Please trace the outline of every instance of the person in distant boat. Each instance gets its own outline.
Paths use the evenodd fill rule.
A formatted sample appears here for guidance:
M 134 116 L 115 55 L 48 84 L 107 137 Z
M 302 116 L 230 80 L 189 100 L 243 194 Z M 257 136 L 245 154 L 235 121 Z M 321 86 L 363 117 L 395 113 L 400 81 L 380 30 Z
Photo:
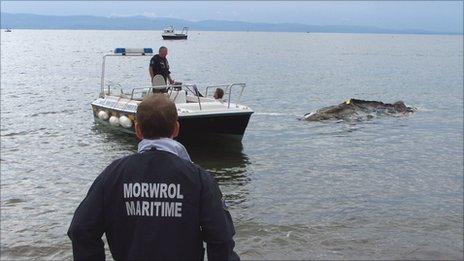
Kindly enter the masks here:
M 216 99 L 222 99 L 224 94 L 224 90 L 221 88 L 217 88 L 213 96 L 215 100 Z
M 168 61 L 166 57 L 168 53 L 168 51 L 167 47 L 163 46 L 162 45 L 159 49 L 159 53 L 155 55 L 151 58 L 149 67 L 150 79 L 152 82 L 155 75 L 162 75 L 165 81 L 170 84 L 174 84 L 175 81 L 171 78 L 171 74 Z
M 138 107 L 136 115 L 135 132 L 140 141 L 137 153 L 115 160 L 95 179 L 86 196 L 75 212 L 68 234 L 71 240 L 75 260 L 105 260 L 105 250 L 102 238 L 104 233 L 114 260 L 204 260 L 205 249 L 202 242 L 206 242 L 208 260 L 239 260 L 239 256 L 233 251 L 235 244 L 233 237 L 235 232 L 231 216 L 215 178 L 196 164 L 192 163 L 184 146 L 175 140 L 180 128 L 176 106 L 169 98 L 162 94 L 153 94 L 145 97 Z

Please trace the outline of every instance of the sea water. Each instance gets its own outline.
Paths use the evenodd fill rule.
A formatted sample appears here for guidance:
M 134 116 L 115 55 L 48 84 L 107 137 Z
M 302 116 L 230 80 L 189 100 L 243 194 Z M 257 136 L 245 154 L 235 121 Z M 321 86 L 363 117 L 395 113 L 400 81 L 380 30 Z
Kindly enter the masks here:
M 115 159 L 136 152 L 138 140 L 125 134 L 113 133 L 94 124 L 90 103 L 99 95 L 102 56 L 119 47 L 168 47 L 172 75 L 175 80 L 204 86 L 208 84 L 243 82 L 247 84 L 241 103 L 255 109 L 242 142 L 186 144 L 193 161 L 214 174 L 227 200 L 236 228 L 236 251 L 244 259 L 463 259 L 463 36 L 431 35 L 403 35 L 236 32 L 207 32 L 191 31 L 188 40 L 163 42 L 160 31 L 111 31 L 15 30 L 10 33 L 1 32 L 1 250 L 3 259 L 71 259 L 71 244 L 66 235 L 73 213 L 98 174 Z M 338 104 L 349 98 L 394 102 L 401 100 L 419 111 L 406 117 L 382 117 L 356 122 L 305 122 L 297 119 L 317 108 Z M 148 57 L 130 59 L 109 57 L 105 83 L 120 84 L 123 90 L 149 85 Z

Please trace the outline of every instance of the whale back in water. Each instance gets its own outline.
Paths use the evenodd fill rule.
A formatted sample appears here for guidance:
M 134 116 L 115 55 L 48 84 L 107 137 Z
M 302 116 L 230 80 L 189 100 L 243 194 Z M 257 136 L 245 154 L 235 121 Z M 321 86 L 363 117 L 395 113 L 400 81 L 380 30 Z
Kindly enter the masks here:
M 355 119 L 365 115 L 369 118 L 369 117 L 373 117 L 373 114 L 378 115 L 384 115 L 405 114 L 410 113 L 415 111 L 414 109 L 405 105 L 404 102 L 400 101 L 393 103 L 393 104 L 376 101 L 370 101 L 355 99 L 350 99 L 345 102 L 341 104 L 333 106 L 325 107 L 304 115 L 304 119 L 310 121 L 337 120 L 346 120 Z

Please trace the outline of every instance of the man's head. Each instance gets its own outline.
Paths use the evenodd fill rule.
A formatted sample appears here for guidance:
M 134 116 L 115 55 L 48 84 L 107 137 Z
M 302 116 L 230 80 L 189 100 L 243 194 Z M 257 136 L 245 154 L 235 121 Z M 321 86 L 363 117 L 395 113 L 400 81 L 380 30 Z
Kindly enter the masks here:
M 168 97 L 163 94 L 153 94 L 144 98 L 137 108 L 136 121 L 135 128 L 137 137 L 140 139 L 156 139 L 165 137 L 166 138 L 176 138 L 179 132 L 179 127 L 177 110 L 175 105 Z
M 224 93 L 223 89 L 219 88 L 217 88 L 214 94 L 214 98 L 217 99 L 222 99 L 224 94 Z
M 159 56 L 164 58 L 165 57 L 167 56 L 168 52 L 168 51 L 167 47 L 163 46 L 162 45 L 159 49 Z

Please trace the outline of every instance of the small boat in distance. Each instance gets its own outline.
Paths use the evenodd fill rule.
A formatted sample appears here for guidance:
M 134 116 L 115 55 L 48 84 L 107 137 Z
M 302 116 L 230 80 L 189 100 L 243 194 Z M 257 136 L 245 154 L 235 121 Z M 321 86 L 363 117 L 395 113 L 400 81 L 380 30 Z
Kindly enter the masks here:
M 208 137 L 229 137 L 235 140 L 241 140 L 243 136 L 253 110 L 245 105 L 239 104 L 246 85 L 245 83 L 236 83 L 213 85 L 207 86 L 202 96 L 195 85 L 191 84 L 174 83 L 176 85 L 168 85 L 164 82 L 155 82 L 153 86 L 131 86 L 124 90 L 120 84 L 109 84 L 105 86 L 105 61 L 107 57 L 150 57 L 153 53 L 152 48 L 129 49 L 125 48 L 116 48 L 112 54 L 103 55 L 100 96 L 91 103 L 94 118 L 96 123 L 101 123 L 119 131 L 134 134 L 134 126 L 137 108 L 144 97 L 153 93 L 162 93 L 175 103 L 178 113 L 178 119 L 181 127 L 177 139 L 185 141 Z M 217 88 L 223 89 L 224 97 L 216 100 L 212 95 Z
M 165 28 L 162 34 L 163 39 L 166 40 L 172 40 L 187 39 L 188 35 L 188 27 L 183 27 L 183 28 L 181 33 L 175 33 L 174 30 L 173 26 L 167 26 L 169 27 Z
M 11 32 L 11 30 L 12 29 L 8 28 L 4 31 L 7 32 Z

